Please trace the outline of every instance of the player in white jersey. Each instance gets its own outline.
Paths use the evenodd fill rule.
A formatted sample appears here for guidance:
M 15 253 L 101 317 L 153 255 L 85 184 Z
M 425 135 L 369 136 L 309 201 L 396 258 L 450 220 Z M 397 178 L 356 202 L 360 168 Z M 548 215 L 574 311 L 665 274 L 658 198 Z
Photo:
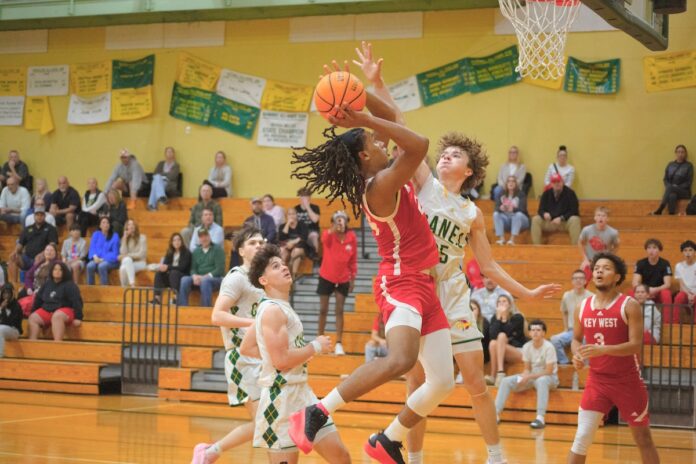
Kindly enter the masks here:
M 243 338 L 248 328 L 253 326 L 258 304 L 263 296 L 263 291 L 251 285 L 248 276 L 249 267 L 252 259 L 265 243 L 261 230 L 249 225 L 241 229 L 234 237 L 233 246 L 239 253 L 243 264 L 230 270 L 223 280 L 212 314 L 212 323 L 220 327 L 226 352 L 224 361 L 225 375 L 228 385 L 228 398 L 230 406 L 244 405 L 250 414 L 251 422 L 237 427 L 216 443 L 212 444 L 200 443 L 194 449 L 193 464 L 209 464 L 215 462 L 223 452 L 251 440 L 254 432 L 254 421 L 261 390 L 257 383 L 261 367 L 260 359 L 241 355 L 239 349 Z
M 313 356 L 331 351 L 331 342 L 327 336 L 319 336 L 308 345 L 304 339 L 302 322 L 288 302 L 292 283 L 291 273 L 281 258 L 279 248 L 274 245 L 266 245 L 252 260 L 248 278 L 254 286 L 264 289 L 266 296 L 259 305 L 254 328 L 248 331 L 242 343 L 241 352 L 247 356 L 255 356 L 261 358 L 261 369 L 258 382 L 261 387 L 261 396 L 258 407 L 253 443 L 254 447 L 268 449 L 270 464 L 297 464 L 299 453 L 288 432 L 290 415 L 294 412 L 319 402 L 308 383 L 307 363 Z M 314 448 L 327 462 L 339 464 L 351 462 L 350 455 L 342 442 L 330 416 L 328 420 L 319 430 L 314 441 Z

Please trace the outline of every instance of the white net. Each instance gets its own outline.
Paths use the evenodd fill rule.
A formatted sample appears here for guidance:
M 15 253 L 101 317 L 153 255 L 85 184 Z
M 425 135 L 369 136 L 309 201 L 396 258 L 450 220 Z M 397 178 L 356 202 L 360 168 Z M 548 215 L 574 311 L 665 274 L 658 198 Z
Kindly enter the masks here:
M 523 77 L 530 77 L 535 79 L 556 80 L 563 76 L 565 72 L 564 55 L 565 44 L 568 31 L 576 17 L 579 10 L 580 0 L 499 0 L 501 12 L 514 26 L 519 43 L 519 63 L 517 69 Z

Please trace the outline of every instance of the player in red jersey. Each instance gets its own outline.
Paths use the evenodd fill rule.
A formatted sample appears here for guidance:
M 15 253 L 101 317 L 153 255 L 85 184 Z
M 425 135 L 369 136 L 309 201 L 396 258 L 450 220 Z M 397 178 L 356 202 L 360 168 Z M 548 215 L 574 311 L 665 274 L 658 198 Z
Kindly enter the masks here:
M 449 324 L 440 305 L 429 269 L 439 262 L 438 252 L 426 218 L 420 209 L 410 180 L 426 155 L 429 143 L 428 139 L 394 122 L 395 114 L 392 108 L 368 92 L 367 106 L 372 114 L 343 109 L 341 119 L 330 118 L 331 124 L 352 129 L 337 136 L 333 128 L 324 131 L 328 141 L 316 148 L 293 154 L 293 164 L 299 165 L 292 175 L 307 182 L 307 187 L 313 191 L 326 191 L 329 199 L 346 198 L 357 212 L 361 204 L 377 241 L 379 254 L 382 258 L 374 288 L 375 296 L 385 323 L 388 355 L 361 366 L 317 404 L 291 415 L 290 436 L 301 450 L 309 453 L 316 432 L 324 423 L 330 413 L 388 381 L 408 372 L 420 357 L 425 370 L 426 382 L 410 396 L 397 418 L 382 432 L 371 436 L 364 447 L 368 455 L 382 463 L 402 463 L 401 442 L 411 428 L 431 412 L 450 392 L 454 386 L 452 371 L 452 352 L 449 335 Z M 390 165 L 385 145 L 391 139 L 405 152 Z
M 598 293 L 582 301 L 575 311 L 574 337 L 572 341 L 573 363 L 577 370 L 584 368 L 585 360 L 589 360 L 590 370 L 579 408 L 577 433 L 568 458 L 568 464 L 585 463 L 587 450 L 604 415 L 616 404 L 623 420 L 629 424 L 635 442 L 639 449 L 642 462 L 648 464 L 659 463 L 659 457 L 650 432 L 647 389 L 641 377 L 638 356 L 643 342 L 643 317 L 640 305 L 636 300 L 620 292 L 618 288 L 625 279 L 627 271 L 625 261 L 613 254 L 605 252 L 596 254 L 592 261 L 593 281 Z M 587 341 L 586 345 L 582 344 L 583 338 Z

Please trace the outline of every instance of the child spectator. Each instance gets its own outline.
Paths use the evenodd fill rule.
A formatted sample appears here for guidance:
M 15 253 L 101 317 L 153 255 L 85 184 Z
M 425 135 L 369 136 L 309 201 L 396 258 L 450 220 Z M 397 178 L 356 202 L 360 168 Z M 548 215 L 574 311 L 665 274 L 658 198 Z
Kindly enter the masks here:
M 500 295 L 497 301 L 496 313 L 490 322 L 489 332 L 491 341 L 489 345 L 490 359 L 490 375 L 485 378 L 487 384 L 499 386 L 505 376 L 504 367 L 505 362 L 512 363 L 520 362 L 523 358 L 521 349 L 527 341 L 525 330 L 525 321 L 523 315 L 514 311 L 513 303 L 511 297 L 507 295 Z
M 558 174 L 553 174 L 550 179 L 551 187 L 542 194 L 539 204 L 537 215 L 533 217 L 531 228 L 532 242 L 537 245 L 542 244 L 542 232 L 556 232 L 562 230 L 568 232 L 571 245 L 577 244 L 581 228 L 581 222 L 579 214 L 579 205 L 577 197 L 574 191 L 564 184 L 563 177 Z
M 58 188 L 51 196 L 49 211 L 55 216 L 56 222 L 59 226 L 65 224 L 68 230 L 75 221 L 80 211 L 81 202 L 79 193 L 74 188 L 70 186 L 68 178 L 64 176 L 58 177 Z
M 311 203 L 311 192 L 306 188 L 300 188 L 297 193 L 300 203 L 294 207 L 298 215 L 298 221 L 304 224 L 308 231 L 308 235 L 307 242 L 310 247 L 310 251 L 312 255 L 316 254 L 319 248 L 319 233 L 320 207 Z
M 93 232 L 89 247 L 87 268 L 87 285 L 95 285 L 95 273 L 99 273 L 101 285 L 109 285 L 109 281 L 108 274 L 110 270 L 115 269 L 119 267 L 118 259 L 120 243 L 119 235 L 113 230 L 107 217 L 101 217 L 99 224 L 99 229 Z
M 208 232 L 205 228 L 198 229 L 198 237 L 200 246 L 192 252 L 191 276 L 182 276 L 181 280 L 178 298 L 178 306 L 188 306 L 189 299 L 189 295 L 193 286 L 199 287 L 201 295 L 201 306 L 212 307 L 212 296 L 213 292 L 219 290 L 225 271 L 225 255 L 222 248 L 212 243 L 211 238 Z
M 152 210 L 156 210 L 159 203 L 167 204 L 168 197 L 174 197 L 180 195 L 177 184 L 180 171 L 179 163 L 175 159 L 175 152 L 173 147 L 166 147 L 164 153 L 165 159 L 158 162 L 152 180 L 150 194 L 148 202 L 148 209 Z
M 557 154 L 557 162 L 549 165 L 546 172 L 544 180 L 545 190 L 551 189 L 552 177 L 554 175 L 559 175 L 563 180 L 564 185 L 571 189 L 574 180 L 575 170 L 573 166 L 568 163 L 568 152 L 565 145 L 560 145 Z
M 78 219 L 81 229 L 81 235 L 86 237 L 87 229 L 91 227 L 98 225 L 99 214 L 107 203 L 106 195 L 98 188 L 97 180 L 92 177 L 87 179 L 87 189 L 83 196 L 81 210 Z
M 634 288 L 634 297 L 641 305 L 643 312 L 644 323 L 643 324 L 644 329 L 643 340 L 644 344 L 659 344 L 661 331 L 662 317 L 653 300 L 649 299 L 648 285 L 640 284 Z
M 274 203 L 274 197 L 270 194 L 265 194 L 262 198 L 263 209 L 266 214 L 270 215 L 273 219 L 277 230 L 285 221 L 285 213 L 284 209 L 280 206 Z
M 677 280 L 681 289 L 674 298 L 674 303 L 680 306 L 676 309 L 682 309 L 684 316 L 681 321 L 690 324 L 696 321 L 696 243 L 688 239 L 680 245 L 680 249 L 684 257 L 684 261 L 677 263 L 674 276 Z
M 660 254 L 663 250 L 663 245 L 658 239 L 652 238 L 645 241 L 644 248 L 646 251 L 647 257 L 640 260 L 636 263 L 632 283 L 633 288 L 642 283 L 648 286 L 648 291 L 651 299 L 657 303 L 664 305 L 671 305 L 673 301 L 671 291 L 672 270 L 670 262 L 660 257 Z M 665 309 L 665 322 L 672 322 L 671 311 Z
M 36 256 L 43 251 L 49 243 L 58 243 L 58 238 L 57 231 L 55 227 L 45 222 L 45 209 L 36 207 L 34 214 L 35 223 L 22 231 L 18 240 L 14 252 L 10 254 L 9 260 L 14 272 L 10 272 L 15 275 L 15 280 L 17 280 L 16 272 L 17 268 L 24 270 L 29 269 L 33 264 Z
M 170 238 L 168 249 L 162 261 L 157 267 L 157 271 L 154 278 L 155 300 L 155 304 L 161 303 L 161 294 L 163 288 L 169 288 L 178 291 L 182 277 L 190 275 L 192 255 L 184 242 L 180 233 L 174 233 Z
M 298 222 L 297 211 L 293 208 L 289 208 L 287 212 L 287 222 L 281 225 L 278 232 L 281 257 L 295 278 L 302 260 L 307 254 L 308 247 L 307 240 L 308 232 L 304 224 Z
M 18 184 L 29 190 L 30 187 L 29 182 L 29 173 L 28 166 L 21 160 L 17 150 L 10 150 L 8 154 L 8 161 L 4 163 L 0 172 L 0 184 L 5 184 L 9 178 L 13 178 L 17 180 Z
M 220 247 L 224 247 L 224 230 L 221 226 L 214 222 L 214 213 L 212 209 L 208 208 L 204 208 L 201 214 L 201 224 L 194 229 L 194 233 L 189 245 L 190 252 L 192 252 L 199 247 L 199 242 L 198 231 L 201 229 L 206 229 L 211 239 L 212 243 Z
M 23 315 L 19 304 L 14 295 L 14 289 L 11 283 L 5 283 L 0 290 L 0 358 L 4 357 L 4 351 L 5 341 L 10 340 L 17 340 L 23 331 L 22 326 Z
M 496 237 L 498 237 L 497 244 L 502 245 L 506 242 L 504 236 L 506 231 L 510 231 L 511 235 L 507 243 L 509 245 L 515 245 L 515 239 L 521 231 L 529 228 L 529 219 L 527 209 L 527 201 L 526 196 L 520 189 L 515 176 L 509 176 L 505 184 L 505 190 L 500 193 L 496 200 L 496 207 L 493 216 Z
M 147 240 L 145 235 L 140 233 L 137 223 L 130 218 L 125 224 L 124 233 L 120 243 L 120 252 L 118 258 L 121 264 L 119 270 L 120 282 L 122 287 L 135 287 L 135 274 L 146 269 L 147 247 Z
M 35 295 L 49 278 L 51 269 L 53 264 L 60 261 L 56 243 L 49 243 L 45 248 L 42 254 L 38 256 L 31 268 L 25 273 L 24 288 L 19 294 L 19 302 L 26 317 L 30 314 L 33 304 Z
M 231 185 L 232 171 L 226 160 L 226 155 L 222 150 L 215 153 L 215 163 L 209 173 L 208 180 L 212 187 L 212 198 L 221 198 L 231 196 Z
M 653 215 L 661 215 L 666 206 L 670 215 L 676 214 L 677 199 L 689 199 L 691 196 L 691 190 L 693 179 L 693 164 L 687 160 L 688 154 L 685 145 L 679 144 L 675 149 L 675 160 L 670 162 L 665 169 L 663 180 L 665 191 L 658 209 L 651 213 Z
M 80 275 L 85 266 L 85 259 L 87 256 L 88 250 L 86 242 L 81 235 L 81 230 L 79 225 L 73 224 L 69 231 L 69 237 L 63 242 L 61 254 L 62 260 L 67 264 L 71 271 L 74 283 L 78 283 Z
M 57 262 L 51 267 L 51 276 L 36 295 L 33 307 L 33 311 L 28 321 L 29 329 L 29 339 L 37 340 L 40 330 L 51 327 L 54 341 L 62 341 L 67 326 L 79 327 L 83 318 L 83 302 L 77 285 L 72 281 L 70 271 L 65 263 Z
M 476 301 L 479 305 L 483 317 L 490 322 L 492 318 L 496 315 L 499 297 L 502 295 L 512 298 L 508 292 L 498 285 L 492 280 L 482 275 L 483 287 L 474 291 L 471 296 L 471 300 Z
M 136 204 L 137 193 L 144 181 L 146 180 L 144 171 L 134 155 L 133 155 L 125 148 L 120 151 L 119 156 L 120 162 L 114 169 L 105 186 L 105 190 L 115 189 L 121 192 L 125 196 L 131 196 L 128 202 L 127 209 L 134 209 Z
M 571 363 L 565 352 L 565 348 L 570 345 L 573 337 L 574 321 L 574 314 L 575 310 L 585 298 L 595 295 L 586 288 L 586 274 L 583 270 L 579 269 L 573 272 L 571 279 L 572 289 L 565 292 L 563 295 L 560 308 L 562 316 L 564 331 L 551 337 L 551 343 L 556 350 L 556 357 L 559 364 L 563 365 L 567 365 Z
M 590 281 L 592 276 L 592 271 L 590 268 L 590 264 L 593 258 L 597 253 L 604 252 L 616 253 L 619 246 L 619 235 L 617 230 L 608 225 L 608 209 L 602 206 L 595 208 L 594 219 L 595 223 L 584 227 L 580 234 L 578 243 L 583 260 L 580 267 L 584 272 L 586 277 L 586 281 Z
M 375 316 L 372 327 L 370 340 L 365 344 L 365 364 L 379 357 L 386 357 L 388 352 L 384 329 L 384 324 L 382 316 L 379 313 Z
M 9 177 L 6 182 L 6 186 L 2 190 L 0 194 L 0 221 L 10 224 L 21 224 L 28 213 L 31 201 L 31 196 L 25 187 L 20 186 L 18 180 L 14 177 Z
M 508 159 L 506 163 L 502 164 L 498 172 L 497 182 L 492 191 L 493 195 L 492 199 L 497 203 L 498 199 L 502 196 L 506 189 L 507 180 L 511 177 L 515 177 L 519 189 L 523 191 L 526 197 L 526 192 L 523 187 L 526 174 L 526 168 L 524 164 L 519 161 L 519 151 L 518 147 L 513 145 L 508 149 Z
M 121 236 L 123 232 L 123 227 L 128 219 L 128 215 L 126 206 L 122 199 L 120 190 L 112 189 L 106 194 L 107 203 L 104 209 L 100 210 L 99 215 L 100 218 L 104 217 L 108 218 L 112 228 L 115 233 Z
M 203 210 L 207 208 L 213 211 L 214 217 L 214 222 L 220 226 L 223 226 L 223 221 L 222 210 L 219 204 L 212 199 L 213 189 L 211 185 L 203 183 L 199 190 L 199 200 L 191 209 L 188 225 L 180 231 L 185 244 L 190 244 L 195 227 L 201 226 L 201 219 Z

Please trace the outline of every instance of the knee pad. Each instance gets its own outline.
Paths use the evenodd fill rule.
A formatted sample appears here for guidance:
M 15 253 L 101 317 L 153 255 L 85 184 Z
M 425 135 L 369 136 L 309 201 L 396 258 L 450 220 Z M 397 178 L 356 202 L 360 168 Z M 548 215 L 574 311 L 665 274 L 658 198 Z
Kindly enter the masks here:
M 571 448 L 572 452 L 578 455 L 585 456 L 590 445 L 592 444 L 595 432 L 598 428 L 603 416 L 601 412 L 580 410 L 578 414 L 578 426 L 573 444 Z

